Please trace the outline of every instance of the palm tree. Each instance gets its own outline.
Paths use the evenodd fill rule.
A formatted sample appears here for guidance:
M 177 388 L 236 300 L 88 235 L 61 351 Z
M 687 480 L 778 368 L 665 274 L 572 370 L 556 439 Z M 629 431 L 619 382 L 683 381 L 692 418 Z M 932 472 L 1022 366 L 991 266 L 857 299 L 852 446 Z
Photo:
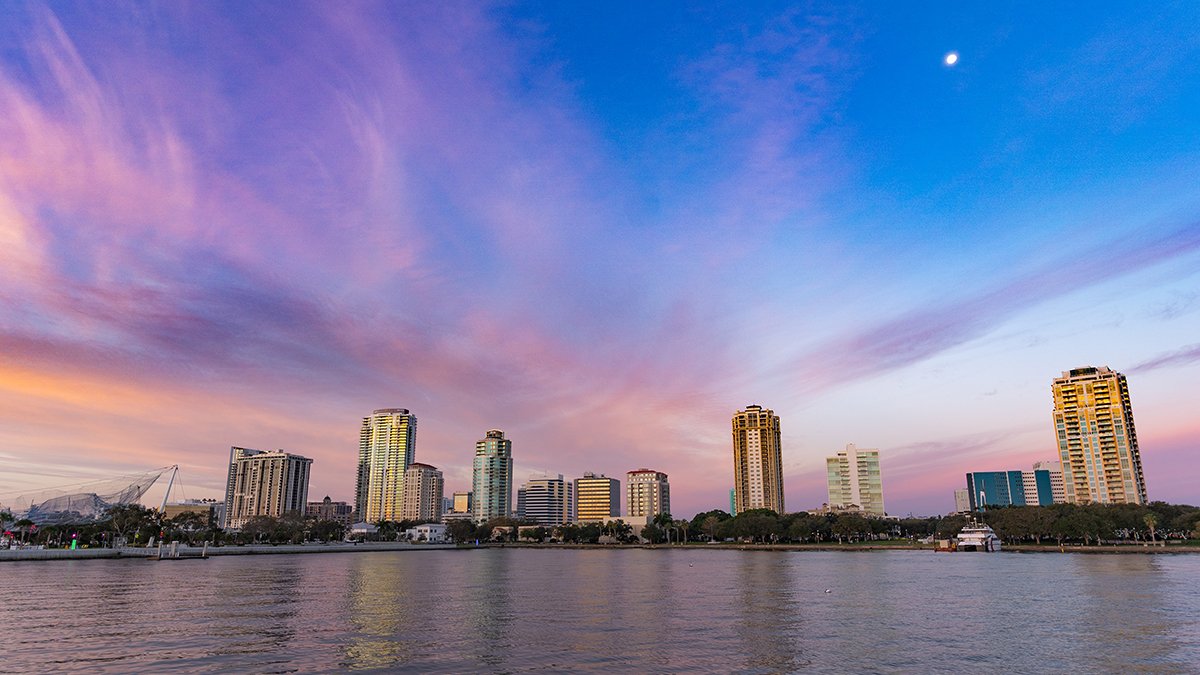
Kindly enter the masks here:
M 27 543 L 27 538 L 31 528 L 36 524 L 33 521 L 27 518 L 23 518 L 15 522 L 14 524 L 22 534 L 22 544 Z
M 1153 544 L 1156 544 L 1156 532 L 1157 518 L 1154 513 L 1147 513 L 1144 517 L 1144 521 L 1148 528 L 1149 528 Z

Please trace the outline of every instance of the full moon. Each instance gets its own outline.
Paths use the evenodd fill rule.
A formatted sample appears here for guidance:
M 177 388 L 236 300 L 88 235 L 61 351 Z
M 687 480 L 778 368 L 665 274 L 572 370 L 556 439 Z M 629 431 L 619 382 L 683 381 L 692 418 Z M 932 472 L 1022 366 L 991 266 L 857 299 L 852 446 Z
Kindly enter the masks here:
M 945 55 L 944 60 L 945 65 L 950 66 L 954 66 L 957 62 L 959 57 L 957 52 L 950 52 Z

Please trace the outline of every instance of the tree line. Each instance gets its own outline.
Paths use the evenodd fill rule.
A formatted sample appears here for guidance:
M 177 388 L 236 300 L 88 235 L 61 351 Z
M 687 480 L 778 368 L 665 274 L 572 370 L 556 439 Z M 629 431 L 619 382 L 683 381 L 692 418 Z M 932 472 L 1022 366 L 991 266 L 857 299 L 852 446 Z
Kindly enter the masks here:
M 802 512 L 783 514 L 761 508 L 734 515 L 721 510 L 702 511 L 690 519 L 675 519 L 669 514 L 659 514 L 636 535 L 632 525 L 622 520 L 545 527 L 533 521 L 502 517 L 478 525 L 468 520 L 450 520 L 446 534 L 455 542 L 522 541 L 594 544 L 603 541 L 620 544 L 684 542 L 837 543 L 953 537 L 973 518 L 989 524 L 1007 543 L 1076 543 L 1089 544 L 1200 539 L 1200 507 L 1154 502 L 1147 505 L 1056 505 L 992 508 L 978 514 L 915 518 L 870 518 L 854 513 L 828 514 Z M 154 540 L 184 542 L 188 544 L 277 544 L 343 540 L 347 533 L 340 523 L 292 514 L 279 517 L 260 516 L 249 519 L 238 532 L 223 531 L 203 515 L 190 511 L 166 520 L 155 510 L 136 504 L 110 507 L 103 521 L 37 526 L 27 519 L 15 520 L 10 512 L 0 512 L 0 531 L 10 532 L 15 542 L 41 545 L 107 547 L 118 541 L 130 546 L 143 546 Z M 368 540 L 395 541 L 421 521 L 380 521 Z

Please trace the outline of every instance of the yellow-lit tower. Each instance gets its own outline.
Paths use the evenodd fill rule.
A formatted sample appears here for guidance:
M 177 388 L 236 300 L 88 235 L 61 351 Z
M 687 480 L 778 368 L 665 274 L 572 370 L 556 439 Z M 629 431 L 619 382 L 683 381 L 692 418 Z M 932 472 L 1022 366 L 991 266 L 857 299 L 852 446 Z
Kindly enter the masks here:
M 732 419 L 735 503 L 737 512 L 742 513 L 748 510 L 764 508 L 783 514 L 784 508 L 780 424 L 780 419 L 771 409 L 765 409 L 758 405 L 750 405 L 745 410 L 736 412 Z
M 1066 371 L 1054 381 L 1052 388 L 1054 404 L 1053 419 L 1063 474 L 1065 498 L 1067 503 L 1147 504 L 1146 491 L 1126 377 L 1108 368 L 1087 366 Z

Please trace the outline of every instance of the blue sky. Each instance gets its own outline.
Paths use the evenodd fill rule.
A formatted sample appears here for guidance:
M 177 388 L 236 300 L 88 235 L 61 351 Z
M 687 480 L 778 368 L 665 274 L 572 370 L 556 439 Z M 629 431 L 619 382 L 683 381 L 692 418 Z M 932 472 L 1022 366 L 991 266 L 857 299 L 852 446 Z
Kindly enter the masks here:
M 518 472 L 616 473 L 646 466 L 669 473 L 681 515 L 723 505 L 732 477 L 728 416 L 751 402 L 773 407 L 783 419 L 787 508 L 809 508 L 824 502 L 823 458 L 850 442 L 881 450 L 889 511 L 946 512 L 965 471 L 1020 468 L 1053 456 L 1049 384 L 1060 371 L 1092 363 L 1128 373 L 1151 499 L 1197 501 L 1187 476 L 1200 435 L 1189 392 L 1200 371 L 1200 134 L 1200 9 L 1194 3 L 1096 6 L 1085 13 L 1047 5 L 677 5 L 479 4 L 129 4 L 120 12 L 85 4 L 23 4 L 0 8 L 0 230 L 0 495 L 178 462 L 196 497 L 221 491 L 228 445 L 285 448 L 314 458 L 312 494 L 351 498 L 359 418 L 378 407 L 410 407 L 420 419 L 417 458 L 445 470 L 448 489 L 466 489 L 473 441 L 497 426 L 513 437 Z

